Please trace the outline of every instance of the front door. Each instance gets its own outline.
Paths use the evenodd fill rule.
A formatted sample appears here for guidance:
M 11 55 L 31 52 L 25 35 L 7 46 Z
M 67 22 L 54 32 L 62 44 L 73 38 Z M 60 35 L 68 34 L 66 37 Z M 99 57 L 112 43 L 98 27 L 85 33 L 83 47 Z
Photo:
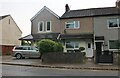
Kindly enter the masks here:
M 99 63 L 100 61 L 100 57 L 102 54 L 102 42 L 96 42 L 96 63 Z
M 90 43 L 87 43 L 86 53 L 86 57 L 93 57 L 93 54 L 92 43 L 88 42 Z

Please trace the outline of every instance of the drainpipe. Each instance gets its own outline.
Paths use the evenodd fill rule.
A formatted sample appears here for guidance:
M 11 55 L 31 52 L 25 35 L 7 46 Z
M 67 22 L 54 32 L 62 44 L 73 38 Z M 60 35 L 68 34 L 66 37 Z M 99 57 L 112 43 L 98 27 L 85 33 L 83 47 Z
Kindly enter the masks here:
M 62 34 L 59 34 L 57 38 L 58 41 L 60 39 L 60 35 Z

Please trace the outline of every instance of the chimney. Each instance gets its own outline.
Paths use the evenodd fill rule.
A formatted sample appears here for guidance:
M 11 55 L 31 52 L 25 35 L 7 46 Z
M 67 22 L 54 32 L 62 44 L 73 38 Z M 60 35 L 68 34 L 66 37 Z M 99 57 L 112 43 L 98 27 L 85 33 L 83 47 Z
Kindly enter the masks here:
M 116 8 L 120 8 L 120 0 L 117 0 L 116 3 Z
M 68 4 L 66 4 L 65 7 L 65 12 L 68 12 L 70 9 Z

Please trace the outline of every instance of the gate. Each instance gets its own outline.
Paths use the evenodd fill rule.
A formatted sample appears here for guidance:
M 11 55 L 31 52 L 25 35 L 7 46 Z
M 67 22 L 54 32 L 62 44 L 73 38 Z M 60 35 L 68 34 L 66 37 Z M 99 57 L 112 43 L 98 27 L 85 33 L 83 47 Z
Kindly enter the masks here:
M 102 51 L 102 42 L 96 42 L 96 63 L 113 63 L 113 52 L 112 52 L 108 50 Z
M 99 63 L 113 63 L 113 52 L 106 50 L 107 51 L 103 51 L 101 55 L 99 57 Z

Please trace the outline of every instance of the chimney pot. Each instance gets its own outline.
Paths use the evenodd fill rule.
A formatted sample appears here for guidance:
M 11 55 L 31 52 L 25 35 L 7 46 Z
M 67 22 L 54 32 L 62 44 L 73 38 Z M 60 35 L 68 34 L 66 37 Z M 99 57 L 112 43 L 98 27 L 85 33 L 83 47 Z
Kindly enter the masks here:
M 68 12 L 70 9 L 68 4 L 66 4 L 65 8 L 65 12 Z
M 120 0 L 117 0 L 116 3 L 116 7 L 119 8 L 120 8 Z

